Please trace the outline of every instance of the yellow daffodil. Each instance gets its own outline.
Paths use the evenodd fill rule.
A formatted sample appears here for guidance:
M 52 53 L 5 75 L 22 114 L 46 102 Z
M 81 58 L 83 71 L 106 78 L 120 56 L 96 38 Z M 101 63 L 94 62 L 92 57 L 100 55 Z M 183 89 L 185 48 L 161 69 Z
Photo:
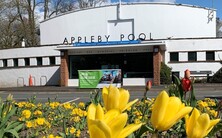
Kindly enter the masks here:
M 54 136 L 55 135 L 51 134 L 46 138 L 54 138 Z
M 104 103 L 104 105 L 107 111 L 111 110 L 112 109 L 118 109 L 122 112 L 131 106 L 136 102 L 139 100 L 137 99 L 136 99 L 133 101 L 129 102 L 130 95 L 128 91 L 129 90 L 122 89 L 124 88 L 119 88 L 118 90 L 118 88 L 111 85 L 107 88 L 108 87 L 104 87 L 102 90 L 102 96 Z
M 74 127 L 71 127 L 69 131 L 70 131 L 71 134 L 73 134 L 77 131 L 76 130 Z
M 127 113 L 122 113 L 117 109 L 112 109 L 108 111 L 108 112 L 104 114 L 104 112 L 100 104 L 96 105 L 95 104 L 91 104 L 88 109 L 88 113 L 87 118 L 88 125 L 90 136 L 92 138 L 124 138 L 131 134 L 133 132 L 140 128 L 142 124 L 141 123 L 137 124 L 131 124 L 125 127 L 128 117 Z
M 33 125 L 34 124 L 30 121 L 26 121 L 26 126 L 27 128 L 31 128 Z
M 85 103 L 84 102 L 80 102 L 78 105 L 78 107 L 82 109 L 85 108 Z
M 186 131 L 188 138 L 202 138 L 208 135 L 208 134 L 213 128 L 220 120 L 221 119 L 210 120 L 209 115 L 206 113 L 200 114 L 200 113 L 195 107 L 194 110 L 193 110 L 191 115 L 189 117 L 188 114 L 185 118 L 186 126 Z
M 43 113 L 39 110 L 37 110 L 32 114 L 39 116 L 43 115 L 41 114 Z
M 152 108 L 151 122 L 154 128 L 158 130 L 164 131 L 169 129 L 170 128 L 182 118 L 187 114 L 191 112 L 192 108 L 190 107 L 185 107 L 185 106 L 178 97 L 169 97 L 167 93 L 164 91 L 162 91 L 157 97 Z
M 70 103 L 66 103 L 62 105 L 65 107 L 63 108 L 68 109 L 72 109 L 72 107 Z
M 74 118 L 73 116 L 73 121 L 77 123 L 81 121 L 79 120 L 81 120 L 79 116 L 75 116 Z
M 22 112 L 22 116 L 27 119 L 30 118 L 31 114 L 31 111 L 29 110 L 23 110 Z
M 45 123 L 45 119 L 43 118 L 37 118 L 35 121 L 37 125 L 43 125 Z
M 80 137 L 81 133 L 81 131 L 79 130 L 77 130 L 76 135 L 76 137 Z

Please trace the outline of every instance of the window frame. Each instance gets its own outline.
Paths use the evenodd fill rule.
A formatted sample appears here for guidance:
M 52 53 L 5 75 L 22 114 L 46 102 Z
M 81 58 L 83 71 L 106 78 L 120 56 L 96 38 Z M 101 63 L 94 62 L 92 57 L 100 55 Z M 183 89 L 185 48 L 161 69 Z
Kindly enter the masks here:
M 30 66 L 30 58 L 24 58 L 24 65 L 26 66 Z
M 192 61 L 197 61 L 197 52 L 188 52 L 188 61 L 194 62 Z M 194 58 L 194 59 L 193 60 L 193 58 Z
M 43 58 L 41 57 L 37 57 L 36 56 L 37 66 L 42 66 L 43 64 L 43 60 L 42 62 Z
M 2 61 L 2 65 L 4 66 L 1 67 L 8 67 L 7 59 L 3 59 Z
M 215 61 L 215 51 L 206 51 L 206 61 Z M 213 54 L 211 55 L 211 54 Z M 210 57 L 209 56 L 210 56 Z M 212 57 L 211 56 L 212 56 Z
M 50 57 L 49 58 L 49 65 L 56 65 L 56 57 L 52 56 Z M 52 63 L 52 61 L 53 61 L 53 62 Z
M 179 52 L 170 52 L 170 62 L 178 62 L 179 61 Z M 174 57 L 174 56 L 176 56 Z M 176 58 L 175 57 L 176 57 Z
M 14 58 L 13 61 L 13 67 L 18 67 L 19 65 L 18 58 Z

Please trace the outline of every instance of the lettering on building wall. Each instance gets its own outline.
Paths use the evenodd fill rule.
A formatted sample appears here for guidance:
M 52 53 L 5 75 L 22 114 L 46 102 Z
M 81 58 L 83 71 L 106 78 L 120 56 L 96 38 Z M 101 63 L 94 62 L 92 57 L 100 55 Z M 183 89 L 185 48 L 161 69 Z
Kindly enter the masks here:
M 80 36 L 76 37 L 71 37 L 69 38 L 65 37 L 63 43 L 65 45 L 77 43 L 92 43 L 97 42 L 95 43 L 104 42 L 109 42 L 110 40 L 110 35 L 105 35 L 103 36 L 100 35 L 96 36 L 92 36 L 88 37 L 84 36 L 85 37 Z M 130 41 L 139 40 L 146 40 L 147 38 L 146 34 L 145 33 L 141 33 L 137 36 L 133 35 L 135 34 L 123 35 L 125 34 L 120 34 L 119 39 L 119 41 L 123 41 L 126 40 Z M 151 34 L 150 32 L 149 39 L 151 39 Z

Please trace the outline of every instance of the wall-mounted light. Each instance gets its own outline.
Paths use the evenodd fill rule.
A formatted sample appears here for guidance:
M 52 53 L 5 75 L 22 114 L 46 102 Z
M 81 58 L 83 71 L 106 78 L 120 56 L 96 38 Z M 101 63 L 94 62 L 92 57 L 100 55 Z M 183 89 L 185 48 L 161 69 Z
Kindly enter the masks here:
M 60 54 L 62 56 L 64 56 L 64 51 L 61 51 Z
M 158 51 L 159 53 L 159 48 L 158 47 L 154 47 L 153 50 L 153 52 L 157 53 Z

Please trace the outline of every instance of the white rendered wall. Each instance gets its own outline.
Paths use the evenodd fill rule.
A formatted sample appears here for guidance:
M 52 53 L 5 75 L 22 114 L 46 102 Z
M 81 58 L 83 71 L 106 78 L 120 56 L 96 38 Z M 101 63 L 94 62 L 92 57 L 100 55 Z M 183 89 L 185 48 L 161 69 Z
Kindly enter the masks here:
M 216 12 L 205 8 L 190 6 L 170 4 L 163 4 L 157 3 L 153 4 L 149 3 L 138 3 L 134 4 L 122 5 L 120 11 L 120 15 L 118 15 L 118 6 L 114 5 L 89 9 L 72 12 L 52 18 L 48 20 L 43 21 L 40 25 L 41 35 L 41 44 L 59 44 L 63 43 L 65 37 L 68 39 L 69 43 L 71 42 L 71 37 L 75 38 L 74 42 L 76 42 L 79 35 L 82 39 L 82 41 L 86 38 L 86 41 L 89 42 L 93 41 L 96 42 L 98 41 L 98 36 L 101 36 L 102 41 L 106 41 L 105 35 L 106 36 L 110 35 L 109 41 L 120 41 L 120 34 L 125 34 L 124 41 L 129 33 L 133 33 L 137 39 L 140 33 L 146 34 L 146 39 L 149 39 L 151 32 L 151 37 L 154 39 L 165 39 L 169 37 L 176 38 L 210 37 L 216 37 Z M 213 13 L 210 20 L 208 17 L 211 11 Z
M 180 72 L 180 77 L 184 77 L 184 72 L 187 68 L 191 71 L 212 71 L 212 75 L 218 71 L 222 66 L 219 61 L 222 59 L 222 39 L 188 39 L 186 40 L 167 40 L 166 42 L 166 46 L 165 63 L 172 68 L 172 71 L 179 72 Z M 211 62 L 206 61 L 206 51 L 215 51 L 215 62 L 209 61 Z M 195 50 L 197 53 L 197 62 L 188 62 L 188 52 L 190 52 L 190 51 L 194 52 Z M 179 52 L 179 62 L 175 63 L 174 62 L 170 62 L 170 52 Z
M 0 70 L 0 87 L 16 87 L 25 86 L 29 86 L 29 75 L 33 76 L 32 77 L 33 85 L 35 86 L 54 85 L 59 85 L 60 75 L 60 71 L 59 66 L 55 66 L 51 67 L 47 67 L 23 68 L 10 69 L 4 70 Z
M 60 52 L 54 49 L 57 47 L 52 46 L 54 47 L 43 47 L 21 48 L 1 50 L 0 51 L 0 87 L 11 87 L 24 86 L 28 86 L 29 84 L 29 75 L 31 75 L 33 80 L 34 86 L 47 85 L 59 85 L 60 75 Z M 49 65 L 49 57 L 51 56 L 55 56 L 56 60 L 56 65 Z M 36 57 L 42 57 L 42 61 L 43 65 L 41 66 L 36 66 L 37 64 Z M 24 58 L 29 58 L 30 60 L 30 66 L 25 66 L 25 63 Z M 13 59 L 18 59 L 18 67 L 14 67 Z M 8 67 L 3 67 L 3 59 L 7 59 L 7 61 Z
M 43 47 L 34 47 L 20 48 L 10 49 L 0 50 L 0 59 L 7 59 L 14 58 L 19 57 L 17 58 L 28 57 L 40 57 L 49 56 L 53 56 L 57 55 L 60 56 L 60 52 L 56 50 L 55 51 L 56 47 L 57 46 L 47 46 Z

